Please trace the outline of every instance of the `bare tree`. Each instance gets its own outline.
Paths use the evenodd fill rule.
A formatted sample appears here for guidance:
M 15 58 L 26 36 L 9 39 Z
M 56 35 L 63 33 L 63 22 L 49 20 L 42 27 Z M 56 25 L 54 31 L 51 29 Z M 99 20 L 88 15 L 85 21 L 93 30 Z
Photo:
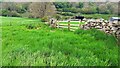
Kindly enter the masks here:
M 45 16 L 50 16 L 55 14 L 55 10 L 56 10 L 55 6 L 51 3 L 46 2 L 42 2 L 38 3 L 39 2 L 33 2 L 35 3 L 31 3 L 29 7 L 29 11 L 33 17 L 37 18 L 40 17 L 41 18 Z
M 98 10 L 99 8 L 99 13 L 105 14 L 110 12 L 107 7 L 106 4 L 101 4 L 100 6 L 99 4 Z
M 108 9 L 109 9 L 112 14 L 118 14 L 118 3 L 110 3 L 110 2 L 106 4 Z

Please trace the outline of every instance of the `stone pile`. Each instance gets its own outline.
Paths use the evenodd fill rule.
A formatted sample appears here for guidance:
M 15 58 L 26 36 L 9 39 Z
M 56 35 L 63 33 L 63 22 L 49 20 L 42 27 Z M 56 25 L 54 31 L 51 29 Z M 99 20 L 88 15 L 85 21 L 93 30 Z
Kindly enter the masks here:
M 112 23 L 112 28 L 113 32 L 117 38 L 120 38 L 120 21 L 116 21 Z
M 105 22 L 99 21 L 90 21 L 85 24 L 81 26 L 81 28 L 86 30 L 89 29 L 95 28 L 99 30 L 104 31 L 104 32 L 109 34 L 113 34 L 118 38 L 120 38 L 120 22 L 116 21 L 112 22 L 104 21 Z

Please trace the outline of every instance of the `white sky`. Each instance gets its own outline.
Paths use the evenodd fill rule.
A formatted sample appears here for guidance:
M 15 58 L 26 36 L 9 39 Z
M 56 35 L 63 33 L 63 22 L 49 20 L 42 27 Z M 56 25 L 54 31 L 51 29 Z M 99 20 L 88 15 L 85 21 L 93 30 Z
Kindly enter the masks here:
M 105 2 L 107 1 L 106 0 L 0 0 L 0 1 L 9 2 Z M 113 2 L 119 2 L 120 0 L 107 0 L 108 1 Z

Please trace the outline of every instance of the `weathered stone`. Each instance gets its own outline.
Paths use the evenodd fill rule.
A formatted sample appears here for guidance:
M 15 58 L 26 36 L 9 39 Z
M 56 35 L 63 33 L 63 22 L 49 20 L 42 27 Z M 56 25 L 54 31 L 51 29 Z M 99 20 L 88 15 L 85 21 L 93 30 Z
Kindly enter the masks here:
M 116 34 L 119 35 L 120 33 L 120 31 L 117 31 Z
M 119 23 L 115 21 L 116 22 L 112 22 L 104 21 L 106 22 L 101 21 L 98 19 L 97 19 L 94 21 L 93 21 L 90 19 L 86 21 L 88 21 L 88 22 L 84 24 L 81 28 L 85 29 L 85 30 L 93 28 L 95 28 L 99 30 L 104 31 L 106 33 L 111 34 L 115 34 L 116 37 L 118 34 L 120 34 L 120 24 L 119 26 L 120 22 Z
M 118 23 L 117 19 L 116 21 L 114 21 L 111 23 L 117 24 Z
M 101 29 L 103 28 L 99 26 L 97 26 L 94 28 Z

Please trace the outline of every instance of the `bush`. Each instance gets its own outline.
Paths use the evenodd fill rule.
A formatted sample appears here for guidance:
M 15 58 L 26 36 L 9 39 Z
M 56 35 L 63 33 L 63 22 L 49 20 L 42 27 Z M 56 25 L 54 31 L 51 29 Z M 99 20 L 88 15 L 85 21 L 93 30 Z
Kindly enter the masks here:
M 57 11 L 62 11 L 62 9 L 57 9 Z
M 63 8 L 62 11 L 65 12 L 71 12 L 71 8 Z
M 64 16 L 60 19 L 65 20 L 66 20 L 70 18 L 69 16 Z
M 61 18 L 61 16 L 57 14 L 53 16 L 58 20 L 62 19 Z
M 28 12 L 24 13 L 20 16 L 24 17 L 33 18 L 31 14 Z
M 110 14 L 110 11 L 109 10 L 105 10 L 103 11 L 99 11 L 100 14 Z
M 49 17 L 45 16 L 42 18 L 41 19 L 42 22 L 46 22 L 50 20 L 47 18 Z
M 73 16 L 74 14 L 70 12 L 62 12 L 61 15 L 68 16 Z
M 7 16 L 9 12 L 10 11 L 5 10 L 1 10 L 0 13 L 0 15 L 5 16 Z
M 3 10 L 1 11 L 2 15 L 1 13 L 0 15 L 5 16 L 9 16 L 16 17 L 20 17 L 21 15 L 15 11 L 11 11 Z
M 80 13 L 81 11 L 81 9 L 76 8 L 78 9 L 75 8 L 71 8 L 71 12 L 74 13 Z
M 11 11 L 9 14 L 9 16 L 16 17 L 20 17 L 20 14 L 15 11 Z
M 95 14 L 97 11 L 95 7 L 84 7 L 86 8 L 82 8 L 81 13 L 86 14 Z

